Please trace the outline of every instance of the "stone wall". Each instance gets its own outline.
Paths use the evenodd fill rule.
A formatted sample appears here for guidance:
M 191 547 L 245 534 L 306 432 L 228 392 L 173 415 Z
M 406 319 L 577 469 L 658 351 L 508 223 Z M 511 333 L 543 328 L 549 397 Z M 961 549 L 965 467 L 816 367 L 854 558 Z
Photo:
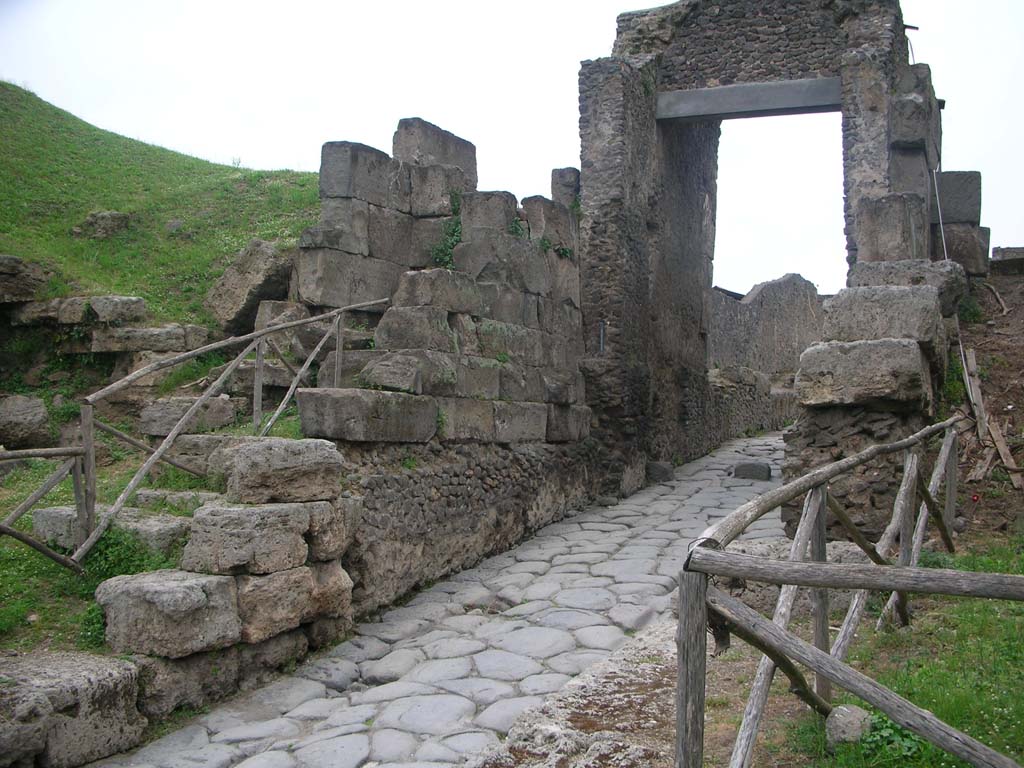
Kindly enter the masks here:
M 820 340 L 823 320 L 822 301 L 812 283 L 794 273 L 781 278 L 757 285 L 740 300 L 718 289 L 711 291 L 709 297 L 709 329 L 708 348 L 709 362 L 712 367 L 742 366 L 769 374 L 794 373 L 798 367 L 800 354 L 811 344 Z

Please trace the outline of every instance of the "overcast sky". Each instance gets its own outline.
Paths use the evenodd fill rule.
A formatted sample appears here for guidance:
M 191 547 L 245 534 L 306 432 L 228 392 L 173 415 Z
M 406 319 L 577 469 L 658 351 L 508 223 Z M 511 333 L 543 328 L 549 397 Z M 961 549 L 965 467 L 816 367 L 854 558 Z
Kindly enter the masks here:
M 0 76 L 102 128 L 203 158 L 255 168 L 318 170 L 320 145 L 327 140 L 357 140 L 390 152 L 392 134 L 399 118 L 418 115 L 473 141 L 477 145 L 480 189 L 508 189 L 519 197 L 549 193 L 550 168 L 579 165 L 577 73 L 581 60 L 609 55 L 618 12 L 649 5 L 628 0 L 520 0 L 513 4 L 488 0 L 258 1 L 248 0 L 0 0 Z M 721 145 L 715 283 L 738 292 L 788 272 L 800 272 L 827 294 L 839 290 L 845 278 L 840 120 L 835 114 L 726 122 Z M 944 169 L 983 171 L 983 223 L 992 228 L 992 245 L 1024 245 L 1024 216 L 1017 196 L 1024 168 L 1017 139 L 1024 122 L 1020 83 L 1024 5 L 1020 0 L 902 0 L 906 22 L 922 28 L 910 33 L 917 61 L 931 64 L 938 95 L 948 101 L 944 116 Z

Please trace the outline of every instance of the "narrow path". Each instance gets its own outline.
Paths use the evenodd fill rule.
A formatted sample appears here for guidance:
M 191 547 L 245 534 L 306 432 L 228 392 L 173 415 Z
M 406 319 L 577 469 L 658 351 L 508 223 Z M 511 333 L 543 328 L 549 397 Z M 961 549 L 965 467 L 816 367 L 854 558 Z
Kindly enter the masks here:
M 304 664 L 292 676 L 227 702 L 198 721 L 135 752 L 93 765 L 165 768 L 330 768 L 446 766 L 495 745 L 517 716 L 628 640 L 628 636 L 670 610 L 670 597 L 691 540 L 714 520 L 778 484 L 782 457 L 781 435 L 731 441 L 708 456 L 678 468 L 673 482 L 652 486 L 611 507 L 597 507 L 548 526 L 510 552 L 489 559 L 417 594 L 407 605 L 386 612 L 381 621 L 358 625 L 354 638 Z M 729 475 L 734 463 L 751 460 L 767 461 L 773 466 L 773 481 L 736 480 Z M 753 525 L 747 537 L 779 536 L 783 530 L 777 512 Z

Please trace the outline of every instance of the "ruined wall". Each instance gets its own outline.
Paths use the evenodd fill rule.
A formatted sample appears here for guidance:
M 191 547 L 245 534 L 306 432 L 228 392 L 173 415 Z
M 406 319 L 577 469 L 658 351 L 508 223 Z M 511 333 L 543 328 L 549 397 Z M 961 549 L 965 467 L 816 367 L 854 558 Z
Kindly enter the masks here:
M 711 367 L 742 366 L 769 374 L 794 373 L 798 367 L 800 353 L 813 343 L 821 339 L 823 317 L 822 302 L 813 284 L 798 275 L 790 274 L 781 278 L 757 285 L 740 300 L 720 290 L 712 290 L 709 295 L 709 324 L 708 359 Z
M 613 54 L 621 56 L 637 55 L 660 50 L 663 58 L 658 77 L 658 87 L 665 90 L 713 87 L 738 83 L 837 76 L 846 41 L 839 4 L 826 0 L 799 2 L 795 0 L 734 0 L 730 2 L 696 2 L 691 0 L 655 9 L 621 14 L 618 18 L 618 32 Z

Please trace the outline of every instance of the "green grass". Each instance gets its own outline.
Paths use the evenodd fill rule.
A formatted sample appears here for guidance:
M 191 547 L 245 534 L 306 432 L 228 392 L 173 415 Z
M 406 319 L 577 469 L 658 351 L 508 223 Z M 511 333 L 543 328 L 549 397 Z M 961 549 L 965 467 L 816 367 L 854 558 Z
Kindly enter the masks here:
M 156 320 L 206 323 L 210 319 L 201 305 L 207 289 L 223 270 L 227 259 L 254 237 L 290 242 L 315 221 L 319 212 L 317 174 L 286 171 L 257 171 L 215 164 L 101 130 L 11 84 L 0 82 L 0 207 L 0 251 L 43 263 L 59 272 L 39 298 L 81 293 L 112 293 L 143 296 Z M 133 215 L 131 228 L 104 241 L 73 237 L 69 232 L 95 210 L 119 210 Z M 172 233 L 166 227 L 173 219 L 182 221 L 182 232 Z
M 852 664 L 916 704 L 933 712 L 938 718 L 1019 761 L 1024 758 L 1024 652 L 1024 604 L 996 600 L 939 598 L 917 612 L 911 629 L 879 634 L 863 633 L 866 638 L 854 650 Z M 881 712 L 873 711 L 873 734 L 857 745 L 844 745 L 831 757 L 826 752 L 822 721 L 809 715 L 793 727 L 793 744 L 808 757 L 807 765 L 834 768 L 872 768 L 890 766 L 917 768 L 967 765 L 892 723 Z M 923 553 L 921 564 L 927 567 L 955 568 L 960 570 L 1024 574 L 1024 536 L 1013 541 L 993 546 L 984 551 L 953 556 L 942 553 Z M 854 697 L 840 696 L 840 700 L 865 705 Z

